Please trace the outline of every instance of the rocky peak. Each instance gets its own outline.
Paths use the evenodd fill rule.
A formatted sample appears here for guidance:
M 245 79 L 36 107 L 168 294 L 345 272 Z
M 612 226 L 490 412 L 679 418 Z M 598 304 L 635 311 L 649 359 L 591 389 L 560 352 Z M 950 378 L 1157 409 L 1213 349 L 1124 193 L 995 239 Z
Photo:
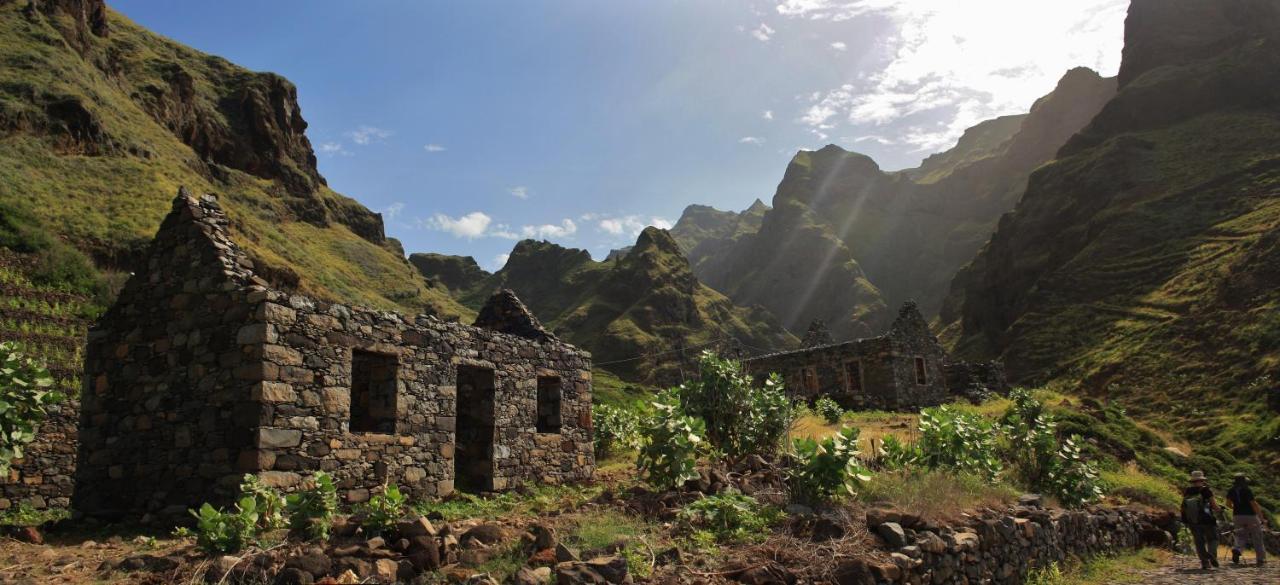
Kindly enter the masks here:
M 469 289 L 483 281 L 491 275 L 482 270 L 472 256 L 455 256 L 432 253 L 414 253 L 409 256 L 409 262 L 425 277 L 431 280 L 442 284 L 455 293 Z
M 1023 122 L 1019 131 L 1012 139 L 1007 151 L 1010 162 L 1020 166 L 1035 166 L 1054 157 L 1055 153 L 1075 134 L 1087 125 L 1116 93 L 1117 85 L 1116 78 L 1104 78 L 1094 71 L 1083 66 L 1068 71 L 1059 81 L 1054 91 L 1036 101 Z
M 1119 76 L 1120 87 L 1126 86 L 1146 72 L 1162 66 L 1183 64 L 1217 55 L 1225 49 L 1261 35 L 1274 37 L 1280 34 L 1280 13 L 1274 0 L 1132 0 L 1125 24 L 1125 42 Z
M 551 242 L 528 239 L 519 242 L 514 246 L 505 265 L 498 273 L 507 275 L 553 273 L 561 274 L 592 261 L 589 252 L 581 249 L 567 248 Z
M 649 287 L 673 286 L 678 290 L 691 295 L 698 284 L 679 245 L 668 231 L 651 226 L 644 229 L 629 253 L 617 262 L 614 269 L 617 282 L 627 287 Z

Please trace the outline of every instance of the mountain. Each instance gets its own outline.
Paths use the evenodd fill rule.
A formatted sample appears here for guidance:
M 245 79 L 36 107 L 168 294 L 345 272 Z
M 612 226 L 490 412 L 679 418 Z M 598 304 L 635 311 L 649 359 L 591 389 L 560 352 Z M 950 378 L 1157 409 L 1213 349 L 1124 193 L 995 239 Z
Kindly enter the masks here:
M 764 216 L 771 208 L 758 199 L 746 209 L 741 212 L 721 211 L 705 205 L 689 205 L 683 212 L 680 219 L 670 231 L 672 236 L 685 252 L 696 273 L 700 263 L 710 257 L 714 257 L 735 243 L 739 237 L 759 231 Z
M 946 336 L 963 355 L 1003 358 L 1012 377 L 1028 381 L 1054 380 L 1083 392 L 1124 401 L 1133 412 L 1176 432 L 1226 463 L 1249 459 L 1280 467 L 1280 401 L 1275 378 L 1280 361 L 1280 96 L 1280 2 L 1272 0 L 1133 0 L 1125 26 L 1125 45 L 1117 93 L 1088 125 L 1063 146 L 1055 161 L 1035 171 L 1015 209 L 1001 220 L 989 243 L 955 279 L 939 320 L 947 325 Z
M 799 341 L 783 329 L 774 317 L 763 309 L 738 307 L 723 295 L 697 281 L 677 241 L 667 231 L 651 227 L 644 230 L 627 253 L 603 262 L 594 261 L 585 250 L 566 248 L 552 243 L 528 240 L 517 243 L 504 267 L 456 291 L 460 300 L 469 307 L 478 308 L 495 289 L 506 288 L 515 291 L 533 313 L 557 335 L 592 352 L 595 363 L 628 380 L 664 384 L 681 381 L 681 372 L 703 347 L 754 352 L 795 347 Z M 463 258 L 433 255 L 432 261 L 414 261 L 428 279 L 458 282 L 447 271 L 474 264 Z
M 179 186 L 218 195 L 231 220 L 233 233 L 252 257 L 257 273 L 279 285 L 319 297 L 383 308 L 448 315 L 471 315 L 471 311 L 452 300 L 444 289 L 430 284 L 405 260 L 399 242 L 384 236 L 382 216 L 329 188 L 318 171 L 293 84 L 276 74 L 253 72 L 153 34 L 95 0 L 47 0 L 36 2 L 0 2 L 0 245 L 43 258 L 37 279 L 98 295 L 99 303 L 108 302 L 163 219 Z
M 698 277 L 740 304 L 759 304 L 780 316 L 787 328 L 798 332 L 814 319 L 826 322 L 837 339 L 868 335 L 886 326 L 892 315 L 885 308 L 915 299 L 925 315 L 937 314 L 954 273 L 973 257 L 993 231 L 1001 214 L 1013 208 L 1032 170 L 1050 159 L 1069 138 L 1087 124 L 1114 93 L 1116 81 L 1080 67 L 1066 73 L 1053 92 L 1038 100 L 1027 115 L 1000 117 L 967 130 L 954 148 L 926 159 L 919 168 L 885 173 L 871 158 L 830 145 L 817 151 L 801 151 L 792 159 L 775 194 L 772 210 L 760 204 L 751 208 L 760 218 L 732 224 L 736 215 L 691 205 L 673 231 L 694 244 L 685 246 Z

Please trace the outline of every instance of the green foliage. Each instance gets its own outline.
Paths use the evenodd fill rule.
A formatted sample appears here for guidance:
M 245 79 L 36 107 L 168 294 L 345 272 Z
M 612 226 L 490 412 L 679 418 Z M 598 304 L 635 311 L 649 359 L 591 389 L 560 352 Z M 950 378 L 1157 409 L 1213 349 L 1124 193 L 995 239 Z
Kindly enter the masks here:
M 263 484 L 258 476 L 253 474 L 245 474 L 239 487 L 242 496 L 253 498 L 258 515 L 258 529 L 263 530 L 273 530 L 287 527 L 284 511 L 286 502 L 284 496 L 278 491 Z
M 493 519 L 526 514 L 540 515 L 554 510 L 560 512 L 577 509 L 603 492 L 603 486 L 565 485 L 540 485 L 523 492 L 510 491 L 481 497 L 471 494 L 457 492 L 443 500 L 414 502 L 411 507 L 417 514 L 426 516 L 436 512 L 449 521 L 473 518 Z
M 954 410 L 946 405 L 922 410 L 919 421 L 920 438 L 917 445 L 919 452 L 918 463 L 932 469 L 947 469 L 965 473 L 973 473 L 993 480 L 1002 469 L 997 453 L 995 425 L 978 415 Z
M 1052 494 L 1064 505 L 1070 507 L 1078 507 L 1102 497 L 1102 489 L 1099 483 L 1097 470 L 1082 457 L 1078 444 L 1080 439 L 1077 435 L 1064 440 L 1059 448 L 1055 462 L 1048 474 L 1048 485 Z
M 759 387 L 745 374 L 739 362 L 722 358 L 709 351 L 705 351 L 700 355 L 698 379 L 680 386 L 678 394 L 682 411 L 705 422 L 706 438 L 710 444 L 732 458 L 751 454 L 768 454 L 776 451 L 794 419 L 791 402 L 786 396 L 780 376 L 773 374 Z
M 313 484 L 310 488 L 288 495 L 286 499 L 286 509 L 291 530 L 312 540 L 327 540 L 338 504 L 336 487 L 331 477 L 326 472 L 318 472 L 312 478 Z
M 640 446 L 639 423 L 639 417 L 634 410 L 620 407 L 613 407 L 603 404 L 593 404 L 594 448 L 597 459 L 604 458 L 617 452 L 622 452 L 636 449 Z
M 69 511 L 57 508 L 39 509 L 24 501 L 13 508 L 0 512 L 0 526 L 39 526 L 46 523 L 59 521 L 70 517 Z
M 814 411 L 824 419 L 829 424 L 835 424 L 839 423 L 844 412 L 837 402 L 826 396 L 822 396 L 815 401 L 814 407 Z
M 752 497 L 739 494 L 706 496 L 687 505 L 679 511 L 678 518 L 688 531 L 705 530 L 714 534 L 719 542 L 746 542 L 760 540 L 767 536 L 770 527 L 780 521 L 782 516 L 779 510 L 773 507 L 764 506 Z
M 906 443 L 894 435 L 886 435 L 882 440 L 878 457 L 878 462 L 885 470 L 897 470 L 904 469 L 916 463 L 919 453 L 915 445 Z
M 202 505 L 198 512 L 190 511 L 197 521 L 197 545 L 208 553 L 234 553 L 242 550 L 254 543 L 256 539 L 259 516 L 256 501 L 253 496 L 245 496 L 240 499 L 233 511 L 225 512 L 206 503 Z
M 819 441 L 807 438 L 793 439 L 793 445 L 795 462 L 788 470 L 787 482 L 793 499 L 800 502 L 813 503 L 830 500 L 843 495 L 855 495 L 858 487 L 870 480 L 871 474 L 859 458 L 858 443 L 859 429 L 852 427 L 844 427 L 836 434 Z
M 0 475 L 7 476 L 12 460 L 23 457 L 23 447 L 34 439 L 38 426 L 46 416 L 46 407 L 64 401 L 66 396 L 49 388 L 55 383 L 45 366 L 34 361 L 21 352 L 18 344 L 11 342 L 0 343 Z
M 641 430 L 642 444 L 636 465 L 647 474 L 647 480 L 656 487 L 667 489 L 675 488 L 687 481 L 699 477 L 695 469 L 698 453 L 703 448 L 706 425 L 701 419 L 684 414 L 679 407 L 675 393 L 667 391 L 653 405 L 656 413 L 645 421 Z
M 403 517 L 407 502 L 406 498 L 395 484 L 386 484 L 381 493 L 373 495 L 367 503 L 362 507 L 363 519 L 361 523 L 364 528 L 375 533 L 384 533 L 393 529 L 396 523 Z

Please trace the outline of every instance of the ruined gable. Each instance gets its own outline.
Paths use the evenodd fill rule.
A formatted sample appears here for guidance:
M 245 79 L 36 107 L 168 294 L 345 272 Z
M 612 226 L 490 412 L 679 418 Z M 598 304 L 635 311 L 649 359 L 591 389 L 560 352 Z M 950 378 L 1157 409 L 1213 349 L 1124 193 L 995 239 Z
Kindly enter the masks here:
M 476 327 L 536 340 L 549 340 L 556 339 L 554 335 L 547 331 L 511 289 L 501 289 L 494 293 L 482 308 L 473 324 Z

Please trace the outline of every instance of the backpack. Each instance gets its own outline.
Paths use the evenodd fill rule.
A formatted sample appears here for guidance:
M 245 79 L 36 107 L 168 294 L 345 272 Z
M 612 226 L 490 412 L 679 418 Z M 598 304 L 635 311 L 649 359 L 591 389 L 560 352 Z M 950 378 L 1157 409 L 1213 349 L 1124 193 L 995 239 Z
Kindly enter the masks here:
M 1210 517 L 1210 513 L 1203 498 L 1199 495 L 1185 497 L 1182 502 L 1182 516 L 1184 523 L 1190 526 L 1196 526 L 1208 523 Z

